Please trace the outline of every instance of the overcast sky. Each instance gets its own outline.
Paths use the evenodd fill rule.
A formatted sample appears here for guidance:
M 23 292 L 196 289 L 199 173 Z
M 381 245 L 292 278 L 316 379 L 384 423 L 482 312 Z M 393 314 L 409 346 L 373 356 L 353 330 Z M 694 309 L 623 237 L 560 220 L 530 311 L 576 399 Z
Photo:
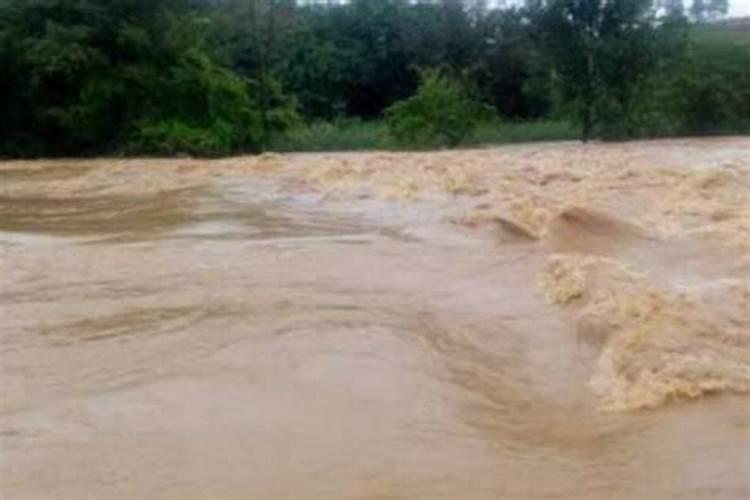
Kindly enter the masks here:
M 735 16 L 739 16 L 750 15 L 750 0 L 729 0 L 730 6 L 730 14 Z
M 750 16 L 750 0 L 728 0 L 729 2 L 730 9 L 729 16 Z M 506 0 L 504 3 L 503 0 L 495 0 L 500 4 L 506 3 L 506 5 L 514 3 L 514 0 Z M 683 5 L 689 6 L 692 2 L 692 0 L 685 0 Z

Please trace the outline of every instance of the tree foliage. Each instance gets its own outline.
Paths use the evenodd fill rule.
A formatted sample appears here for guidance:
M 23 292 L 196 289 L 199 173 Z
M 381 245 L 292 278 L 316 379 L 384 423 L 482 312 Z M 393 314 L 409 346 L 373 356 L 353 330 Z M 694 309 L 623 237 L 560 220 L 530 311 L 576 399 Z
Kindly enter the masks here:
M 430 136 L 429 129 L 443 120 L 454 124 L 449 133 L 459 135 L 464 125 L 455 123 L 463 108 L 430 104 L 442 100 L 464 103 L 468 87 L 473 101 L 488 105 L 504 120 L 573 119 L 579 124 L 584 138 L 623 138 L 671 134 L 742 132 L 748 127 L 748 31 L 713 23 L 727 9 L 727 0 L 705 0 L 687 5 L 679 0 L 526 0 L 508 8 L 492 8 L 480 0 L 350 0 L 346 2 L 275 0 L 0 0 L 0 105 L 5 112 L 0 124 L 0 156 L 80 155 L 110 153 L 217 155 L 264 149 L 302 121 L 352 123 L 389 117 L 397 135 L 394 119 L 409 110 L 415 115 L 434 113 L 419 134 Z M 419 68 L 443 68 L 421 83 Z M 461 75 L 460 90 L 446 74 Z M 459 140 L 441 132 L 445 144 Z
M 4 120 L 0 150 L 7 154 L 26 155 L 86 154 L 120 149 L 154 153 L 224 154 L 232 151 L 261 149 L 265 132 L 260 111 L 259 92 L 252 93 L 253 83 L 220 63 L 209 43 L 210 20 L 186 0 L 155 2 L 143 0 L 115 0 L 107 3 L 82 0 L 11 0 L 0 6 L 0 49 L 3 61 L 4 103 L 8 119 Z
M 574 109 L 574 115 L 581 125 L 583 138 L 587 139 L 597 132 L 619 135 L 635 135 L 636 105 L 641 99 L 647 81 L 657 67 L 657 33 L 654 4 L 649 0 L 550 0 L 538 5 L 538 25 L 543 45 L 552 62 L 564 96 Z
M 716 27 L 706 26 L 695 30 L 688 45 L 685 55 L 679 62 L 679 67 L 663 73 L 664 102 L 670 115 L 680 131 L 690 134 L 711 134 L 715 133 L 750 132 L 750 37 L 747 33 L 727 31 Z
M 404 144 L 420 146 L 427 145 L 442 145 L 454 147 L 460 144 L 481 122 L 489 120 L 494 114 L 491 107 L 474 101 L 459 80 L 450 77 L 442 71 L 423 71 L 421 82 L 415 95 L 408 99 L 396 103 L 385 111 L 390 131 L 397 140 Z

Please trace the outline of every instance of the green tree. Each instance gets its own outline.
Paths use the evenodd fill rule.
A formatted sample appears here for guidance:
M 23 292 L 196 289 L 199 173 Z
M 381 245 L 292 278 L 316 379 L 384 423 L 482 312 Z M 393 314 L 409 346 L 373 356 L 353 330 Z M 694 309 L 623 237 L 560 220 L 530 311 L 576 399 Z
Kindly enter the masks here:
M 449 77 L 443 72 L 435 70 L 422 72 L 422 79 L 416 94 L 408 99 L 396 103 L 386 110 L 387 121 L 392 135 L 402 144 L 415 146 L 436 145 L 457 146 L 483 122 L 491 119 L 494 113 L 491 108 L 474 101 L 461 83 L 457 79 Z
M 682 0 L 529 0 L 514 8 L 497 8 L 485 0 L 353 0 L 347 1 L 239 0 L 0 0 L 0 107 L 5 112 L 0 123 L 0 156 L 81 155 L 105 153 L 218 154 L 261 150 L 298 123 L 297 107 L 310 122 L 325 120 L 382 130 L 379 125 L 359 122 L 387 117 L 397 135 L 404 124 L 419 122 L 415 118 L 394 123 L 394 109 L 408 109 L 423 117 L 436 110 L 430 102 L 446 102 L 447 116 L 463 116 L 455 102 L 490 103 L 500 117 L 515 120 L 571 116 L 580 124 L 583 137 L 619 138 L 686 133 L 722 133 L 747 131 L 748 87 L 747 32 L 740 23 L 690 22 L 715 20 L 726 12 L 727 0 L 694 1 L 688 13 Z M 432 123 L 423 121 L 425 142 L 453 144 L 463 132 L 460 122 L 435 135 Z M 446 68 L 444 75 L 424 79 L 421 89 L 418 68 Z M 433 115 L 442 128 L 446 116 Z M 445 74 L 462 76 L 459 85 Z
M 275 66 L 274 73 L 285 89 L 296 97 L 305 116 L 310 119 L 319 119 L 332 120 L 345 114 L 347 109 L 349 85 L 353 79 L 358 56 L 352 49 L 336 43 L 335 39 L 326 33 L 317 33 L 312 22 L 303 21 L 297 24 L 285 39 L 280 60 Z
M 277 129 L 282 118 L 293 119 L 293 112 L 288 104 L 270 96 L 277 88 L 260 93 L 252 81 L 239 76 L 222 64 L 211 43 L 212 23 L 203 10 L 188 0 L 115 0 L 105 3 L 86 0 L 8 0 L 0 5 L 0 48 L 3 62 L 6 114 L 0 151 L 13 155 L 55 155 L 88 154 L 125 149 L 136 152 L 188 152 L 196 154 L 217 154 L 262 148 L 265 133 L 275 119 Z M 270 109 L 275 104 L 283 105 L 281 109 Z
M 550 0 L 537 3 L 537 20 L 544 49 L 554 63 L 555 70 L 564 98 L 574 108 L 574 116 L 581 125 L 583 139 L 588 140 L 597 130 L 609 132 L 614 128 L 618 135 L 633 135 L 633 110 L 641 89 L 657 67 L 655 8 L 651 0 Z
M 290 125 L 297 121 L 294 111 L 296 102 L 283 96 L 279 81 L 275 78 L 273 69 L 280 59 L 281 51 L 285 39 L 288 35 L 296 14 L 296 4 L 294 0 L 223 0 L 214 12 L 222 30 L 228 31 L 224 36 L 235 70 L 253 82 L 254 95 L 259 108 L 262 134 L 261 143 L 266 148 L 272 141 L 273 135 L 280 130 L 278 119 L 283 115 L 290 119 Z
M 537 118 L 551 112 L 554 103 L 548 62 L 536 45 L 534 39 L 534 29 L 529 20 L 528 11 L 524 9 L 508 9 L 504 10 L 494 10 L 481 15 L 477 22 L 478 37 L 482 40 L 481 51 L 472 70 L 472 74 L 476 80 L 483 99 L 494 106 L 500 116 L 515 119 Z
M 679 132 L 690 134 L 706 134 L 740 132 L 747 133 L 750 129 L 750 40 L 744 31 L 737 32 L 708 25 L 693 29 L 685 56 L 666 74 L 663 86 L 664 99 L 678 127 Z

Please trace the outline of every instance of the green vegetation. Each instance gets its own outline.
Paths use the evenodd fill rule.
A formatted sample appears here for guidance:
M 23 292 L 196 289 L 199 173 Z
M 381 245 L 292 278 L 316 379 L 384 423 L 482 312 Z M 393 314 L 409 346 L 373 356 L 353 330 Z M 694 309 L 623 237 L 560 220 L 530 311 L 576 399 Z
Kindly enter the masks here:
M 545 141 L 557 141 L 574 140 L 580 137 L 580 130 L 570 122 L 564 121 L 538 120 L 540 121 L 508 122 L 494 121 L 481 125 L 465 142 L 470 145 L 485 145 L 500 144 L 523 143 Z
M 387 124 L 383 121 L 365 121 L 353 119 L 344 119 L 330 122 L 319 122 L 295 129 L 289 133 L 277 136 L 270 149 L 280 152 L 362 151 L 411 149 L 423 147 L 419 145 L 399 143 L 389 132 Z M 509 122 L 495 119 L 480 124 L 472 133 L 465 137 L 460 145 L 469 147 L 544 141 L 576 140 L 579 136 L 579 130 L 569 122 L 545 120 L 535 121 Z
M 637 135 L 642 127 L 637 110 L 638 103 L 647 97 L 649 78 L 654 72 L 658 63 L 659 35 L 651 0 L 614 0 L 606 2 L 570 0 L 558 0 L 539 10 L 537 17 L 543 48 L 550 58 L 564 99 L 571 106 L 573 115 L 582 128 L 582 137 L 585 141 L 593 135 L 624 138 Z
M 239 74 L 220 61 L 211 21 L 188 0 L 153 1 L 139 0 L 118 0 L 110 2 L 92 2 L 84 0 L 7 0 L 0 4 L 0 48 L 2 80 L 1 105 L 6 117 L 0 124 L 0 154 L 21 156 L 95 154 L 113 152 L 220 155 L 240 151 L 257 151 L 263 148 L 266 129 L 282 130 L 295 123 L 297 117 L 290 104 L 281 99 L 272 100 L 267 125 L 256 82 Z
M 712 23 L 727 10 L 726 0 L 702 0 L 686 10 L 680 0 L 657 2 L 653 0 L 529 0 L 514 8 L 496 9 L 474 0 L 352 0 L 346 3 L 279 0 L 0 0 L 0 137 L 0 156 L 39 156 L 133 154 L 216 156 L 266 150 L 322 150 L 442 147 L 579 137 L 605 139 L 750 132 L 750 22 Z
M 396 141 L 401 144 L 417 146 L 444 146 L 455 147 L 462 143 L 483 122 L 489 121 L 493 117 L 494 111 L 491 107 L 473 100 L 461 82 L 438 71 L 425 71 L 414 96 L 396 103 L 385 110 L 389 130 Z
M 348 151 L 390 149 L 394 149 L 396 145 L 393 140 L 384 121 L 367 121 L 349 118 L 330 121 L 319 121 L 306 126 L 296 128 L 288 133 L 277 136 L 271 147 L 274 151 L 285 152 L 300 151 L 304 152 L 337 151 Z
M 672 115 L 678 120 L 680 132 L 691 134 L 750 133 L 750 30 L 736 32 L 710 27 L 701 27 L 693 31 L 686 55 L 682 62 L 683 66 L 682 70 L 671 75 L 665 86 L 669 91 L 668 101 L 672 107 Z

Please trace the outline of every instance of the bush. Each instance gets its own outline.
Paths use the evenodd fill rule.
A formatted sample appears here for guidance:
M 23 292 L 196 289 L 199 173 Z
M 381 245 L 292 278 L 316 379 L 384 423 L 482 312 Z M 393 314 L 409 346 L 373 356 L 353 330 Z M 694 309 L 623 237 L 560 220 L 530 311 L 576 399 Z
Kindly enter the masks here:
M 186 154 L 194 156 L 220 156 L 240 152 L 259 152 L 265 147 L 267 138 L 275 133 L 281 133 L 298 124 L 299 119 L 293 101 L 284 97 L 278 85 L 271 81 L 266 87 L 268 108 L 264 116 L 259 102 L 260 86 L 257 82 L 247 80 L 214 62 L 205 54 L 196 50 L 187 50 L 179 57 L 177 62 L 160 81 L 161 98 L 153 112 L 154 116 L 140 122 L 128 145 L 127 152 L 163 155 Z
M 456 147 L 478 128 L 480 124 L 492 118 L 494 114 L 492 108 L 472 100 L 462 84 L 458 81 L 439 71 L 431 70 L 423 73 L 417 93 L 413 97 L 396 103 L 386 110 L 386 117 L 389 129 L 396 141 L 402 144 L 414 146 L 441 146 Z
M 132 152 L 144 153 L 167 156 L 178 154 L 188 154 L 192 156 L 219 156 L 233 151 L 236 147 L 231 128 L 227 123 L 218 122 L 212 127 L 203 128 L 194 126 L 175 120 L 165 120 L 145 124 L 140 127 L 132 141 L 130 147 Z

